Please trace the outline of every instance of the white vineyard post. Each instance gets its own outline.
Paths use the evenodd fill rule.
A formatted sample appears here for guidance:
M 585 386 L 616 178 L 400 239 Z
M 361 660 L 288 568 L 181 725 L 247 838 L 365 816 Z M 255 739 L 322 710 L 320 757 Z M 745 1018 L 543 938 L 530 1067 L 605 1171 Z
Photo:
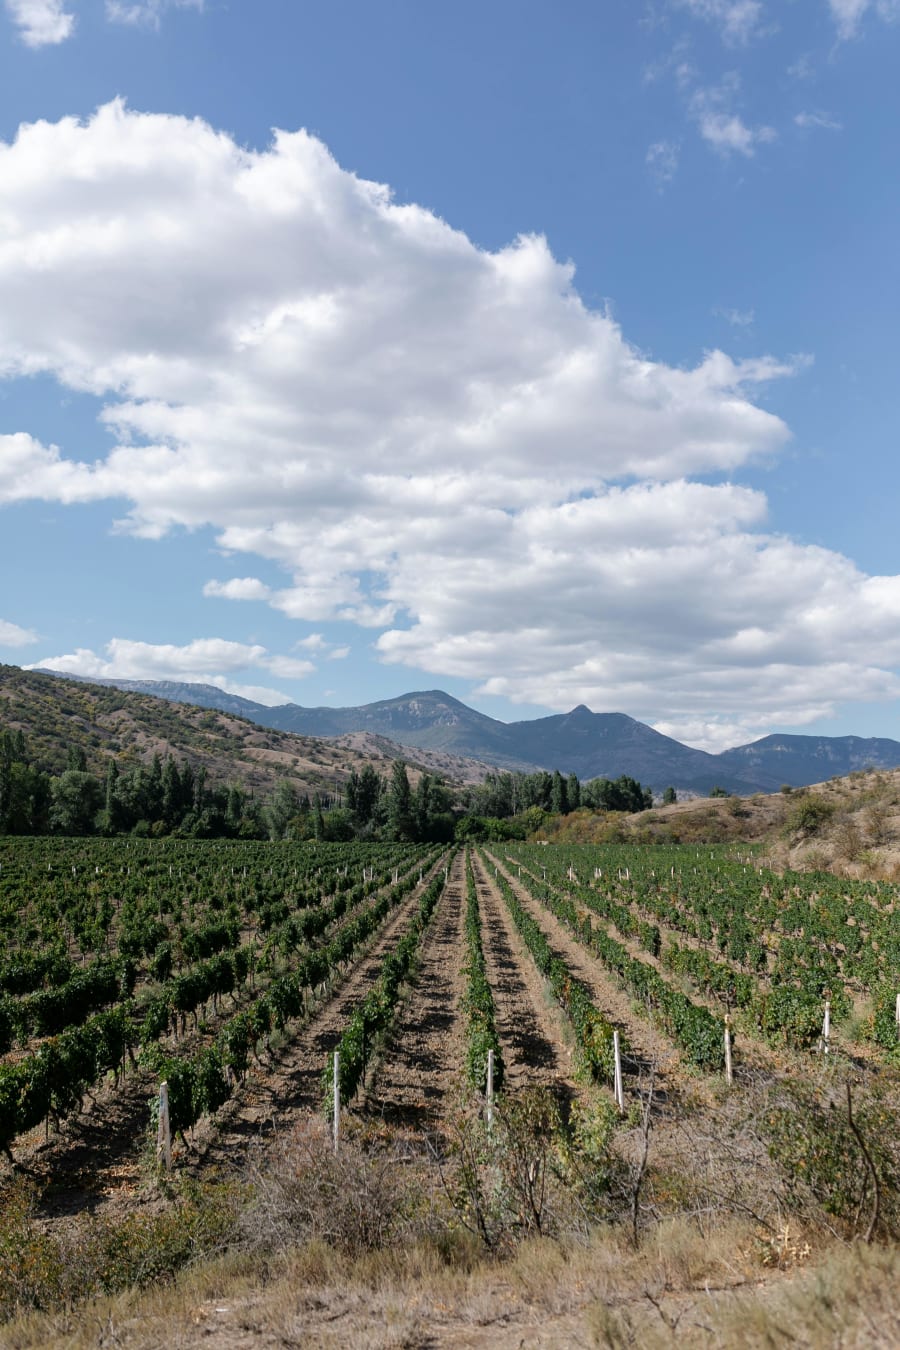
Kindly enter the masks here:
M 900 1037 L 900 993 L 898 993 L 896 997 L 896 1007 L 895 1014 L 898 1033 L 898 1037 Z
M 492 1132 L 494 1105 L 494 1049 L 489 1049 L 487 1055 L 486 1113 L 486 1121 L 488 1133 Z
M 620 1037 L 618 1030 L 614 1030 L 613 1035 L 614 1063 L 614 1095 L 616 1104 L 620 1112 L 624 1113 L 624 1100 L 621 1059 Z
M 333 1065 L 333 1143 L 334 1153 L 337 1154 L 339 1149 L 340 1127 L 340 1059 L 339 1052 L 335 1050 Z
M 726 1081 L 729 1085 L 733 1083 L 733 1073 L 731 1039 L 731 1020 L 729 1015 L 726 1015 L 725 1020 L 724 1040 L 725 1060 L 725 1071 Z
M 830 1026 L 831 1016 L 831 1007 L 830 1000 L 826 999 L 825 1004 L 823 1027 L 823 1051 L 826 1056 L 829 1052 Z
M 160 1083 L 159 1098 L 158 1132 L 157 1147 L 157 1158 L 163 1162 L 167 1172 L 171 1171 L 172 1164 L 171 1147 L 171 1133 L 167 1081 Z

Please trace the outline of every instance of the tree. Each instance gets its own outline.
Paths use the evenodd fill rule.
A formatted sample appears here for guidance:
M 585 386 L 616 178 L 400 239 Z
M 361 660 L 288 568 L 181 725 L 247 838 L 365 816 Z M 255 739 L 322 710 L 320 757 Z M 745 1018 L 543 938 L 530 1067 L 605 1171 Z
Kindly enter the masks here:
M 265 816 L 271 840 L 285 839 L 290 822 L 299 810 L 298 796 L 293 784 L 286 779 L 280 779 L 265 809 Z
M 389 838 L 398 841 L 412 841 L 416 830 L 412 809 L 412 796 L 405 762 L 398 760 L 393 763 L 390 786 L 388 794 L 388 813 L 387 826 Z
M 84 835 L 93 833 L 97 814 L 104 798 L 100 785 L 94 776 L 86 772 L 70 769 L 52 781 L 51 792 L 50 825 L 56 833 L 64 835 Z
M 677 794 L 675 789 L 673 786 L 669 786 L 663 791 L 662 800 L 663 805 L 669 805 L 677 802 Z
M 555 770 L 552 776 L 550 799 L 550 810 L 556 814 L 567 814 L 569 809 L 566 787 L 566 783 L 559 771 Z

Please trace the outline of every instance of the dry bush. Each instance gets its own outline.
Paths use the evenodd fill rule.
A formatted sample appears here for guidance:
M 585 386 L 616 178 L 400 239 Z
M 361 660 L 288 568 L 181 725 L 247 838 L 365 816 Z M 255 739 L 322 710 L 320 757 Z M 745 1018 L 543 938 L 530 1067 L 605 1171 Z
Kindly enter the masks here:
M 841 858 L 851 862 L 857 861 L 862 853 L 864 845 L 863 837 L 855 816 L 848 816 L 837 822 L 832 832 L 831 839 L 837 858 Z
M 879 800 L 869 805 L 862 814 L 863 826 L 870 844 L 881 845 L 889 843 L 895 834 L 891 824 L 891 814 L 887 801 Z
M 433 1185 L 428 1169 L 411 1161 L 398 1146 L 366 1149 L 361 1141 L 346 1133 L 335 1155 L 326 1122 L 317 1117 L 308 1117 L 258 1159 L 251 1159 L 248 1168 L 252 1196 L 239 1220 L 239 1242 L 248 1250 L 279 1253 L 312 1241 L 321 1243 L 349 1256 L 406 1244 L 438 1232 Z

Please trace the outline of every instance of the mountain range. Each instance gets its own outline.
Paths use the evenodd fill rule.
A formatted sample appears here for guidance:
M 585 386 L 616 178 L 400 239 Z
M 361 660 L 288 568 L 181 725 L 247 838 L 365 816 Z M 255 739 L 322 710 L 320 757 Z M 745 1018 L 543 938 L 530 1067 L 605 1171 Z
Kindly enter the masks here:
M 271 708 L 204 684 L 135 680 L 94 680 L 120 689 L 233 714 L 274 730 L 330 740 L 358 732 L 379 736 L 404 747 L 478 761 L 512 771 L 559 770 L 583 779 L 629 775 L 660 792 L 670 784 L 679 791 L 706 795 L 716 786 L 740 794 L 777 791 L 783 785 L 798 787 L 866 768 L 887 769 L 900 767 L 900 742 L 885 738 L 834 737 L 775 734 L 714 755 L 687 746 L 622 713 L 594 713 L 582 704 L 568 713 L 506 723 L 474 710 L 442 690 L 421 691 L 354 707 L 306 707 L 289 703 Z

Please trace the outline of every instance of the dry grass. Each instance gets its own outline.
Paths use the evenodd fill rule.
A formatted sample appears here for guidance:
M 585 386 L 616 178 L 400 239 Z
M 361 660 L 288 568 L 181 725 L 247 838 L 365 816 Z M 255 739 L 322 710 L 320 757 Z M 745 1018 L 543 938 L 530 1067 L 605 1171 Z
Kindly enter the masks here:
M 329 1347 L 345 1349 L 436 1346 L 512 1348 L 564 1346 L 653 1347 L 677 1344 L 704 1346 L 891 1346 L 900 1344 L 900 1246 L 868 1247 L 842 1242 L 814 1213 L 786 1212 L 779 1171 L 756 1124 L 767 1089 L 761 1081 L 723 1099 L 712 1114 L 693 1114 L 656 1134 L 640 1243 L 635 1245 L 630 1224 L 619 1219 L 520 1241 L 498 1259 L 460 1222 L 434 1163 L 406 1137 L 352 1131 L 336 1159 L 321 1121 L 308 1120 L 249 1170 L 249 1192 L 226 1252 L 182 1271 L 173 1281 L 138 1292 L 101 1296 L 67 1310 L 18 1317 L 0 1330 L 0 1345 L 15 1350 L 104 1346 L 148 1350 L 152 1347 Z
M 670 1345 L 764 1347 L 888 1347 L 900 1344 L 900 1250 L 832 1245 L 813 1266 L 771 1271 L 761 1264 L 759 1239 L 752 1226 L 731 1220 L 706 1238 L 684 1219 L 661 1224 L 641 1251 L 635 1253 L 616 1231 L 599 1232 L 591 1243 L 574 1246 L 542 1238 L 524 1244 L 513 1261 L 500 1266 L 482 1261 L 469 1270 L 447 1269 L 431 1249 L 412 1248 L 401 1263 L 394 1255 L 345 1258 L 314 1242 L 270 1262 L 232 1256 L 183 1275 L 174 1287 L 100 1300 L 74 1313 L 24 1319 L 0 1333 L 0 1344 L 14 1350 L 64 1346 L 76 1350 L 103 1345 L 139 1350 L 165 1345 L 175 1350 L 200 1344 L 223 1348 L 284 1346 L 365 1348 L 432 1346 L 481 1347 L 559 1346 L 662 1347 Z

